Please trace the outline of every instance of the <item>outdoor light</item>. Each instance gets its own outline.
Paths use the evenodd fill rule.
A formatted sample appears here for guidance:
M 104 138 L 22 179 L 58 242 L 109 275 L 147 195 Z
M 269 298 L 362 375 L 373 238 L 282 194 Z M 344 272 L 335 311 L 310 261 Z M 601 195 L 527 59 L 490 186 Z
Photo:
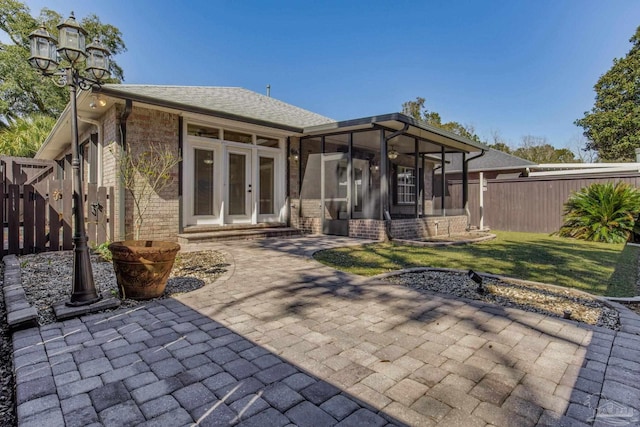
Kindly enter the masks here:
M 77 88 L 88 90 L 95 86 L 99 86 L 101 81 L 109 75 L 109 51 L 96 40 L 85 49 L 85 37 L 87 33 L 76 21 L 72 11 L 69 18 L 58 26 L 59 40 L 57 47 L 55 38 L 48 33 L 43 25 L 29 35 L 31 52 L 29 61 L 32 66 L 47 76 L 55 76 L 54 83 L 60 87 L 68 86 L 70 92 L 71 142 L 73 182 L 73 215 L 74 231 L 73 235 L 74 249 L 72 289 L 70 300 L 66 304 L 70 306 L 80 306 L 94 303 L 101 298 L 95 287 L 87 242 L 84 219 L 84 197 L 82 193 L 82 176 L 80 172 L 77 102 Z M 90 77 L 80 75 L 77 65 L 87 57 L 86 71 Z M 59 63 L 56 52 L 70 63 L 64 70 L 56 70 Z M 106 105 L 106 101 L 98 99 L 91 102 L 91 108 Z
M 387 155 L 390 160 L 394 160 L 395 159 L 399 156 L 399 152 L 395 150 L 393 146 L 390 147 L 392 148 L 388 151 Z
M 58 66 L 56 39 L 49 34 L 43 23 L 38 29 L 34 31 L 29 35 L 30 41 L 30 48 L 31 54 L 29 61 L 32 66 L 44 73 L 52 73 L 56 71 Z
M 85 51 L 85 37 L 87 33 L 76 21 L 73 12 L 71 12 L 70 17 L 65 21 L 57 26 L 59 31 L 58 52 L 62 58 L 67 59 L 70 63 L 75 64 L 76 62 L 84 60 L 87 54 Z
M 86 66 L 86 72 L 91 73 L 94 78 L 99 81 L 103 79 L 109 75 L 108 65 L 109 67 L 109 51 L 95 37 L 93 42 L 87 46 L 86 50 L 87 54 Z
M 89 105 L 90 108 L 95 110 L 99 107 L 103 107 L 106 106 L 107 102 L 106 100 L 100 97 L 101 96 L 92 95 L 92 99 Z
M 478 286 L 477 288 L 477 292 L 481 294 L 484 293 L 483 282 L 483 281 L 482 277 L 472 270 L 468 270 L 470 271 L 467 273 L 469 278 L 475 282 Z
M 298 161 L 299 159 L 299 154 L 298 150 L 292 148 L 290 151 L 290 154 L 293 161 Z

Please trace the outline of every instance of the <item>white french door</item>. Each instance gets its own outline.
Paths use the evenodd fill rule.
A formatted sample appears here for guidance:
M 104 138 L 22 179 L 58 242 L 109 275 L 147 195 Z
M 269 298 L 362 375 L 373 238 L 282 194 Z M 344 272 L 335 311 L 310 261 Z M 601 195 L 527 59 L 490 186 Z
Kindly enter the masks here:
M 282 222 L 285 217 L 285 178 L 283 172 L 282 152 L 271 148 L 247 147 L 237 144 L 222 142 L 212 143 L 202 139 L 191 137 L 184 150 L 184 160 L 183 209 L 185 226 L 237 224 L 255 224 L 265 222 Z
M 255 189 L 252 174 L 252 150 L 233 147 L 228 147 L 226 155 L 226 208 L 225 223 L 250 223 L 252 219 L 254 194 Z

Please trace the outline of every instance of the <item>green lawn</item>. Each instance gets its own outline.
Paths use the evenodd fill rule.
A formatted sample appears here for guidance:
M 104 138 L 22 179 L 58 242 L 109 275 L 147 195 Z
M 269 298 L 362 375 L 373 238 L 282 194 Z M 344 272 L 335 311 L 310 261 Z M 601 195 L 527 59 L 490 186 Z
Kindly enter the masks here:
M 441 247 L 415 247 L 384 243 L 322 251 L 316 254 L 316 259 L 334 268 L 361 275 L 369 276 L 403 268 L 426 266 L 473 270 L 580 289 L 598 295 L 629 296 L 634 294 L 637 271 L 637 248 L 628 249 L 622 244 L 609 244 L 588 242 L 535 233 L 497 232 L 497 239 L 468 245 Z

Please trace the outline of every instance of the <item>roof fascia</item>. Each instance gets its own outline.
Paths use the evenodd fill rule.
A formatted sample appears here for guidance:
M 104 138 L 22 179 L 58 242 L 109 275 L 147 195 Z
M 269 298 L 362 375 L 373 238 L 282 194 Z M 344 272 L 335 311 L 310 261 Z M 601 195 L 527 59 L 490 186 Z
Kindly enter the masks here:
M 71 104 L 69 101 L 57 120 L 52 129 L 47 136 L 45 140 L 38 150 L 34 156 L 35 159 L 42 158 L 45 152 L 50 148 L 49 146 L 57 133 L 61 131 L 61 129 L 69 119 L 71 108 Z M 76 100 L 78 104 L 82 103 L 84 99 L 90 96 L 92 90 L 80 90 L 77 96 Z M 59 154 L 59 152 L 56 152 L 55 155 Z M 69 135 L 69 141 L 71 138 Z

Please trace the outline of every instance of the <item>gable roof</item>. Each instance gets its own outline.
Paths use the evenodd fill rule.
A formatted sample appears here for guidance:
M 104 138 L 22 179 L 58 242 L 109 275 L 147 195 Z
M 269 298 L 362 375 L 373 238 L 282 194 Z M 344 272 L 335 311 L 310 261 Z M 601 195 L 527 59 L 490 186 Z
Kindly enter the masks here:
M 537 165 L 536 163 L 521 158 L 495 149 L 489 148 L 482 157 L 474 158 L 476 156 L 467 157 L 467 159 L 472 158 L 469 162 L 469 172 L 512 170 L 518 170 Z M 446 168 L 446 173 L 451 173 L 462 172 L 462 160 L 461 156 L 453 155 L 448 155 L 447 158 L 452 164 Z
M 201 113 L 246 122 L 269 125 L 292 130 L 301 130 L 306 127 L 335 122 L 332 119 L 255 92 L 239 87 L 168 86 L 107 84 L 102 86 L 100 92 L 107 95 L 155 105 Z

